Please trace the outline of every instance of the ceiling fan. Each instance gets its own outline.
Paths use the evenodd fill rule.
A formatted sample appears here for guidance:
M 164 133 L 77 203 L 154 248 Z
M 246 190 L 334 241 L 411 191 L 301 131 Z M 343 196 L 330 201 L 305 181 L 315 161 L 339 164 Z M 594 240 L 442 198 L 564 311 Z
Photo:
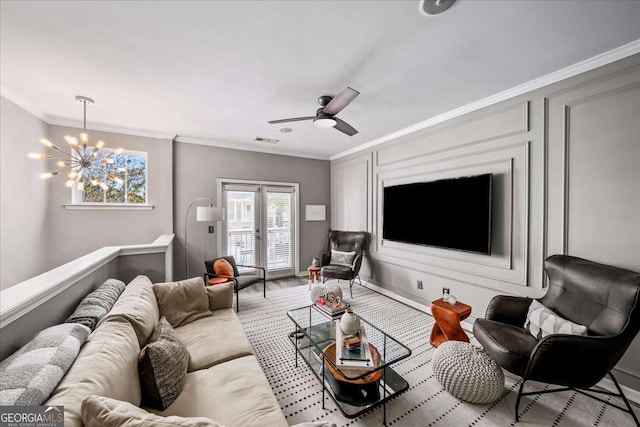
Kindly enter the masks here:
M 273 124 L 298 121 L 313 120 L 315 126 L 321 128 L 328 128 L 332 127 L 350 136 L 357 134 L 359 132 L 349 124 L 335 116 L 355 99 L 360 93 L 352 88 L 348 87 L 334 97 L 325 95 L 318 97 L 318 102 L 321 106 L 316 112 L 316 116 L 309 116 L 269 121 L 268 123 Z

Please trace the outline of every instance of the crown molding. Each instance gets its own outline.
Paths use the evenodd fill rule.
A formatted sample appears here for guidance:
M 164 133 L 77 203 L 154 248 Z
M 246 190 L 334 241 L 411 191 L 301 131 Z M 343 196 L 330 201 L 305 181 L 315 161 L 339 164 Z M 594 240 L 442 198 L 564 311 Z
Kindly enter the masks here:
M 87 125 L 87 130 L 100 131 L 120 134 L 137 136 L 171 140 L 176 135 L 170 133 L 136 129 L 92 122 Z M 81 129 L 83 128 L 83 122 L 79 120 L 59 118 L 60 117 L 50 117 L 47 123 L 51 125 L 69 127 Z
M 378 145 L 418 131 L 477 110 L 532 91 L 608 64 L 635 54 L 640 53 L 640 39 L 638 39 L 619 47 L 574 64 L 551 73 L 477 101 L 452 110 L 399 130 L 331 156 L 329 160 L 335 160 L 373 147 Z
M 224 148 L 246 151 L 250 151 L 271 154 L 295 157 L 307 158 L 321 160 L 330 160 L 329 156 L 317 155 L 292 151 L 285 151 L 267 147 L 262 147 L 218 141 L 209 139 L 184 136 L 176 136 L 174 141 L 184 143 L 210 146 Z
M 0 95 L 36 117 L 48 124 L 49 123 L 49 119 L 48 115 L 43 112 L 32 104 L 17 95 L 5 86 L 0 84 Z

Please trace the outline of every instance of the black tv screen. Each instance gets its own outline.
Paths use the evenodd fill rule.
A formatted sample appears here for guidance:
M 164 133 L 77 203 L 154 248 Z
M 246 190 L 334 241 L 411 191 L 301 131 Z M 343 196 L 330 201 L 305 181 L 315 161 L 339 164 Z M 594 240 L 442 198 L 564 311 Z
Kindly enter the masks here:
M 489 254 L 491 249 L 491 216 L 492 174 L 481 175 L 384 187 L 383 192 L 383 239 L 412 244 L 430 246 Z

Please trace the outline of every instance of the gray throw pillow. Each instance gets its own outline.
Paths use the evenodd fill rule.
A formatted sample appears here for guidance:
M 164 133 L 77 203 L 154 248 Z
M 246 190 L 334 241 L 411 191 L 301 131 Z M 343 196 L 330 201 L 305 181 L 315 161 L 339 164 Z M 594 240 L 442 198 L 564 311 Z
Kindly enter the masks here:
M 0 406 L 8 406 L 17 405 L 21 406 L 42 405 L 47 399 L 74 362 L 83 344 L 91 332 L 89 328 L 80 324 L 70 323 L 53 326 L 40 332 L 29 342 L 13 354 L 0 363 Z
M 347 266 L 351 267 L 356 255 L 356 251 L 347 252 L 331 249 L 331 264 Z
M 587 335 L 587 327 L 582 325 L 577 324 L 561 317 L 551 310 L 536 300 L 533 300 L 529 308 L 524 327 L 528 331 L 537 339 L 541 339 L 549 335 L 555 334 Z
M 71 316 L 66 319 L 65 323 L 77 323 L 82 324 L 94 330 L 100 322 L 111 309 L 119 297 L 121 293 L 125 290 L 126 286 L 122 281 L 115 279 L 107 279 L 101 286 L 84 297 Z
M 189 360 L 189 354 L 185 346 L 179 340 L 173 328 L 166 318 L 162 317 L 148 342 L 141 352 L 139 358 L 139 372 L 142 395 L 142 404 L 151 408 L 163 410 L 172 404 L 181 392 L 184 386 Z

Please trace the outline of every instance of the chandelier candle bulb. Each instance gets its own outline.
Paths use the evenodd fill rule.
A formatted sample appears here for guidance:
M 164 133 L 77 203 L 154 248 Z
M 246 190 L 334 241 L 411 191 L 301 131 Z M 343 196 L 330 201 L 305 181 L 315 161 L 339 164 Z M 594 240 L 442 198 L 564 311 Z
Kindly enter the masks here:
M 74 187 L 73 186 L 75 182 L 76 181 L 72 179 L 65 181 L 65 186 L 68 188 Z
M 98 149 L 104 148 L 103 147 L 105 143 L 103 142 L 105 141 L 100 140 L 98 140 L 95 145 Z
M 56 175 L 58 175 L 58 171 L 53 171 L 55 172 L 49 172 L 40 174 L 40 178 L 43 179 L 47 179 L 52 177 Z
M 42 153 L 30 152 L 27 154 L 29 158 L 37 160 L 44 160 L 50 157 Z
M 56 164 L 59 167 L 66 167 L 67 165 L 68 164 L 64 161 L 60 160 L 61 161 L 57 161 Z

